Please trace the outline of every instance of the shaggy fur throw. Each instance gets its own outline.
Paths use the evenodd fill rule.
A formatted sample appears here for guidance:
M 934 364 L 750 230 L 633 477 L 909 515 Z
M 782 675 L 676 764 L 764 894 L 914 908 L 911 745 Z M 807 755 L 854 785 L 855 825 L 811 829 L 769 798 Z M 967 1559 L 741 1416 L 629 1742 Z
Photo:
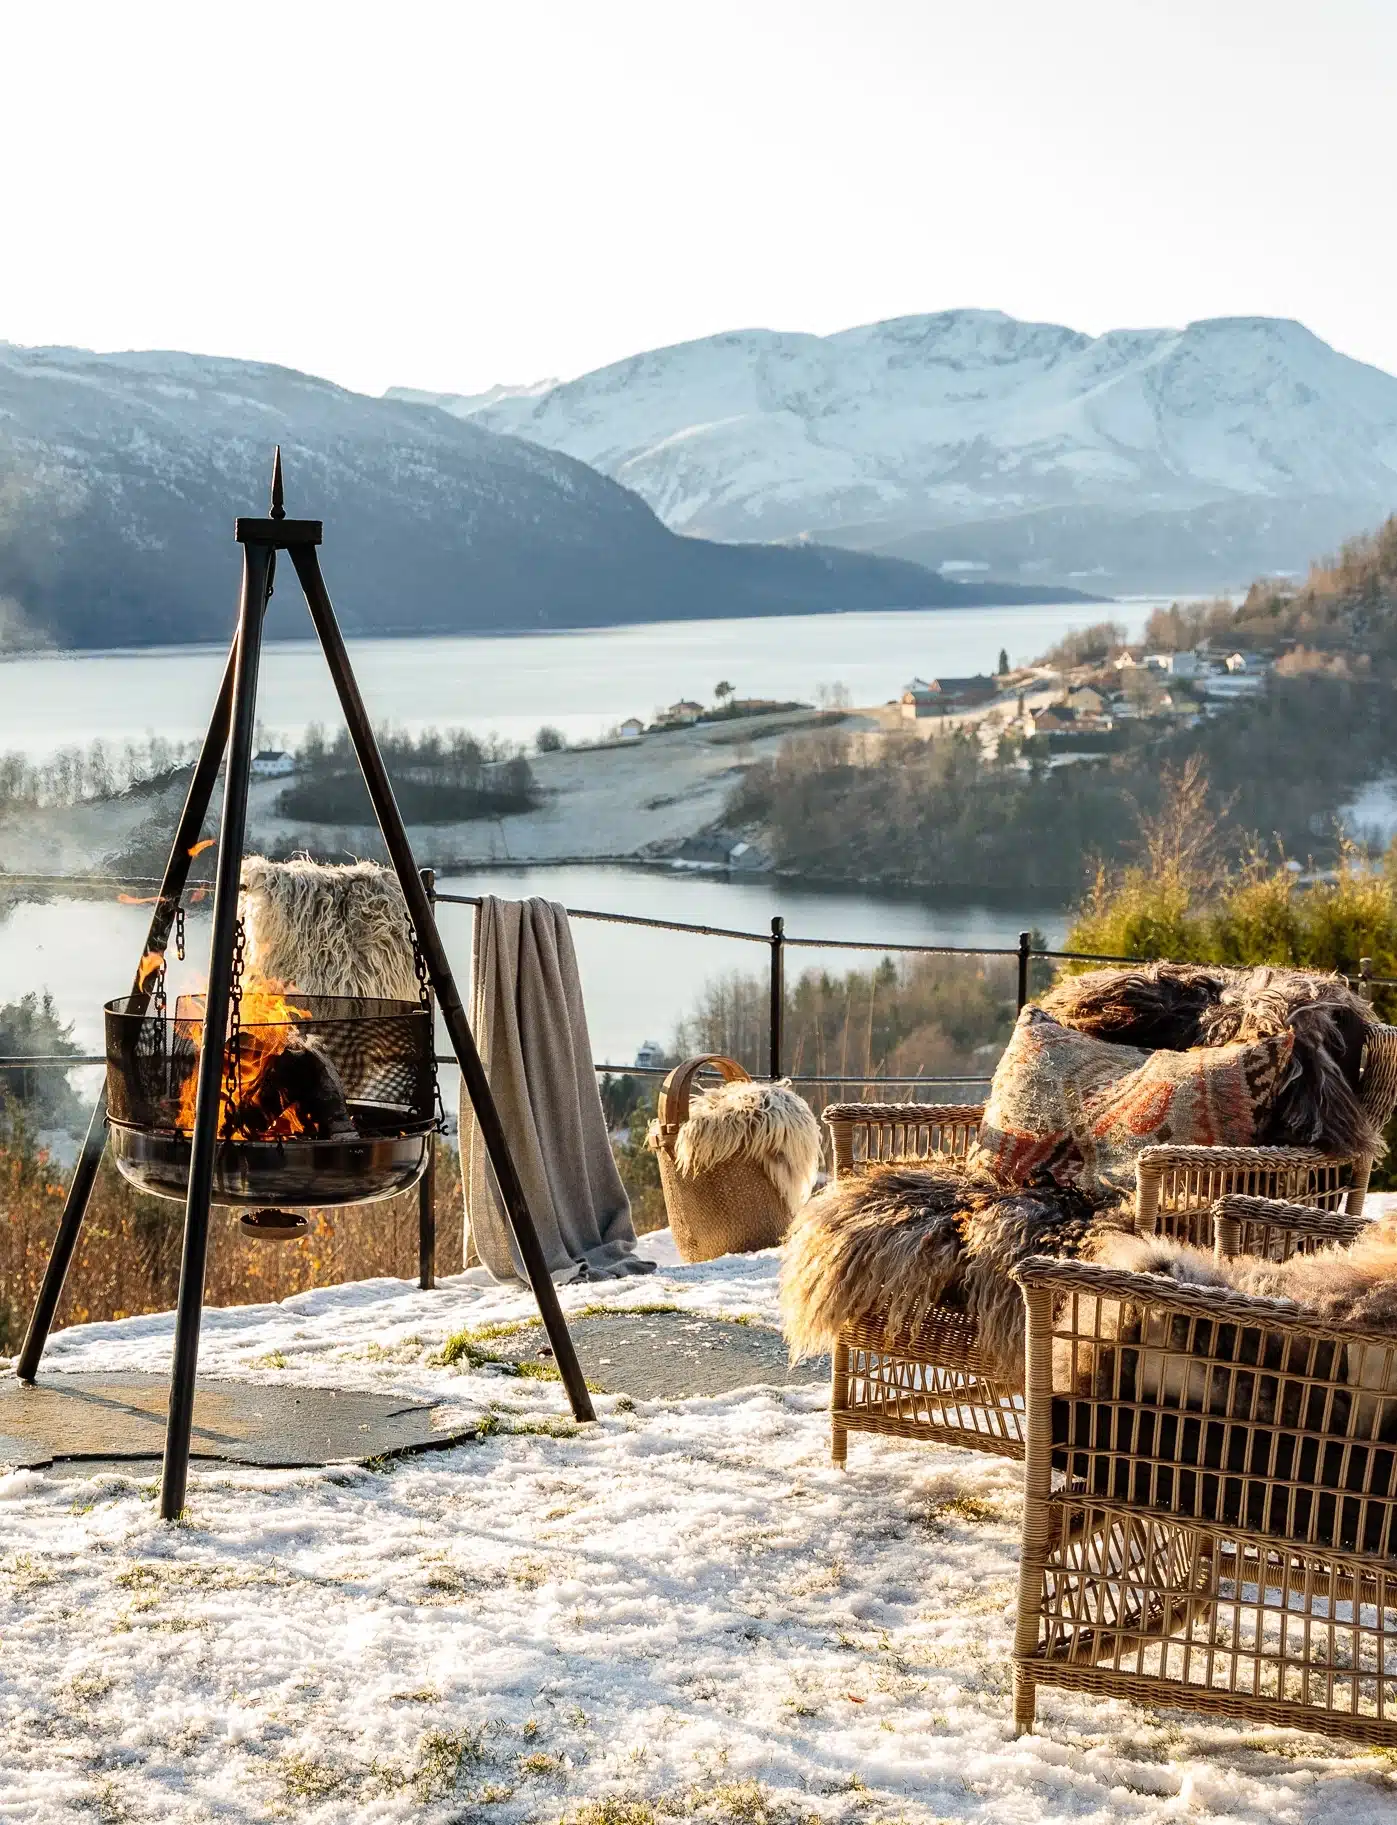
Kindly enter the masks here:
M 407 909 L 395 874 L 371 862 L 327 866 L 302 857 L 279 863 L 253 854 L 242 861 L 240 908 L 247 933 L 247 963 L 257 973 L 291 984 L 304 993 L 388 998 L 417 1002 L 418 994 Z
M 1134 1272 L 1156 1274 L 1185 1284 L 1218 1286 L 1253 1295 L 1289 1301 L 1323 1323 L 1339 1328 L 1397 1336 L 1397 1226 L 1379 1221 L 1357 1241 L 1344 1248 L 1333 1247 L 1278 1263 L 1244 1255 L 1219 1261 L 1206 1252 L 1163 1238 L 1118 1234 L 1103 1238 L 1095 1259 Z
M 986 1173 L 947 1163 L 943 1165 L 887 1165 L 832 1182 L 798 1213 L 787 1240 L 781 1272 L 781 1306 L 785 1335 L 795 1359 L 830 1348 L 847 1322 L 877 1323 L 889 1334 L 918 1327 L 934 1303 L 968 1311 L 977 1319 L 980 1343 L 1010 1388 L 1023 1386 L 1023 1298 L 1008 1270 L 1035 1253 L 1071 1257 L 1093 1253 L 1100 1233 L 1128 1220 L 1113 1203 L 1054 1185 L 1007 1190 Z
M 788 1082 L 738 1081 L 724 1084 L 691 1097 L 687 1118 L 679 1128 L 674 1144 L 674 1166 L 683 1177 L 693 1177 L 738 1157 L 762 1169 L 789 1212 L 793 1212 L 807 1200 L 819 1168 L 821 1144 L 818 1124 L 807 1104 Z M 659 1144 L 659 1124 L 653 1122 L 646 1141 L 653 1151 Z
M 1315 1146 L 1339 1154 L 1382 1155 L 1382 1136 L 1359 1096 L 1359 1074 L 1365 1037 L 1374 1020 L 1370 1007 L 1336 975 L 1264 967 L 1241 969 L 1159 962 L 1136 969 L 1104 969 L 1065 978 L 1042 998 L 1040 1007 L 1059 1022 L 1108 1042 L 1171 1051 L 1255 1041 L 1290 1033 L 1294 1046 L 1259 1139 L 1265 1144 Z

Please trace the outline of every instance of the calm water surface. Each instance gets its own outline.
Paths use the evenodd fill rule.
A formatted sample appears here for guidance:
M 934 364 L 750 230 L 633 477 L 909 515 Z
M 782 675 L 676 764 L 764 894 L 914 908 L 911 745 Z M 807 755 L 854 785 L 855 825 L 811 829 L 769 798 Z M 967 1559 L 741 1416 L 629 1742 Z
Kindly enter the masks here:
M 1138 636 L 1157 598 L 1106 604 L 907 611 L 672 623 L 549 635 L 358 640 L 349 643 L 363 695 L 375 720 L 403 727 L 460 726 L 528 743 L 543 722 L 559 726 L 571 740 L 592 739 L 630 715 L 645 716 L 684 696 L 710 702 L 716 683 L 726 678 L 739 694 L 813 702 L 821 685 L 843 683 L 857 705 L 886 702 L 913 676 L 962 675 L 994 670 L 1001 648 L 1017 663 L 1037 657 L 1066 632 L 1109 616 Z M 192 647 L 131 652 L 30 656 L 0 662 L 0 749 L 45 755 L 65 746 L 158 736 L 185 741 L 202 735 L 227 649 Z M 309 641 L 272 643 L 263 652 L 258 711 L 267 738 L 289 744 L 314 720 L 337 727 L 337 707 L 319 648 Z
M 841 949 L 838 940 L 1012 947 L 1021 928 L 1036 926 L 1056 941 L 1064 931 L 1064 914 L 1051 908 L 945 903 L 804 890 L 785 883 L 737 880 L 609 866 L 484 870 L 438 880 L 441 892 L 492 892 L 508 899 L 538 894 L 578 907 L 768 933 L 772 915 L 783 915 L 788 935 L 835 939 L 832 949 L 789 951 L 788 979 L 807 969 L 867 968 L 877 957 Z M 599 1061 L 627 1064 L 647 1038 L 666 1044 L 706 983 L 732 973 L 765 974 L 769 954 L 764 944 L 579 921 L 573 925 L 595 1056 Z M 101 1003 L 128 987 L 149 919 L 147 909 L 112 902 L 66 899 L 21 902 L 0 915 L 0 1003 L 47 988 L 84 1050 L 101 1050 Z M 206 965 L 209 925 L 207 906 L 189 911 L 187 962 L 170 961 L 170 993 L 196 985 Z M 473 908 L 442 905 L 440 925 L 464 990 L 469 979 Z
M 1076 604 L 691 622 L 522 637 L 363 640 L 350 643 L 362 691 L 375 718 L 404 727 L 463 726 L 525 742 L 546 721 L 579 740 L 686 695 L 707 700 L 724 677 L 742 694 L 812 701 L 823 684 L 843 683 L 855 703 L 882 702 L 912 677 L 992 670 L 1003 647 L 1015 662 L 1037 656 L 1064 633 L 1110 614 L 1138 635 L 1155 598 L 1107 605 Z M 807 891 L 785 884 L 597 866 L 489 871 L 440 883 L 445 890 L 547 895 L 567 904 L 762 931 L 779 912 L 792 936 L 1008 946 L 1025 925 L 1060 935 L 1062 915 L 1042 906 L 1006 907 Z M 44 755 L 64 746 L 157 735 L 183 740 L 201 735 L 225 655 L 206 647 L 28 657 L 0 663 L 0 748 Z M 761 945 L 579 922 L 574 927 L 596 1057 L 625 1064 L 647 1038 L 665 1043 L 706 982 L 734 971 L 762 972 L 768 959 Z M 0 910 L 0 1002 L 34 989 L 49 989 L 84 1049 L 100 1047 L 100 1003 L 128 985 L 148 917 L 142 908 L 62 898 Z M 299 642 L 273 644 L 265 652 L 258 706 L 265 739 L 293 740 L 313 720 L 335 725 L 336 706 L 318 647 Z M 471 912 L 443 907 L 442 925 L 464 983 L 469 971 Z M 171 988 L 191 985 L 202 970 L 208 939 L 207 916 L 190 916 L 190 962 L 171 971 Z M 789 968 L 844 969 L 870 959 L 838 950 L 790 953 Z

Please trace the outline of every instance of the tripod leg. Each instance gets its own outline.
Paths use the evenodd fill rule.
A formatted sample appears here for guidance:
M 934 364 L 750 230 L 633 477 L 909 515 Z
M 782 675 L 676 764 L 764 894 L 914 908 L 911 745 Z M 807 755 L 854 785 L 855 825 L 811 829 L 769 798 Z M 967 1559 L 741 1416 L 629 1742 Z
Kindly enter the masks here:
M 436 997 L 473 1106 L 519 1254 L 532 1289 L 576 1419 L 594 1420 L 594 1410 L 489 1084 L 413 854 L 312 546 L 296 545 L 290 551 L 326 658 L 377 819 L 409 910 Z
M 427 1164 L 418 1188 L 419 1240 L 419 1289 L 431 1290 L 435 1285 L 436 1245 L 436 1174 L 437 1154 L 436 1135 L 429 1137 Z M 430 905 L 433 901 L 435 874 L 434 869 L 424 868 L 418 872 Z M 435 1026 L 435 1016 L 433 1008 L 433 1030 Z M 433 1032 L 433 1049 L 435 1049 L 435 1036 Z
M 245 543 L 225 790 L 216 870 L 212 936 L 189 1171 L 170 1398 L 160 1500 L 161 1519 L 177 1520 L 185 1505 L 211 1201 L 219 1135 L 220 1108 L 238 909 L 239 882 L 245 835 L 263 621 L 275 558 L 269 544 Z
M 237 646 L 231 649 L 200 754 L 186 796 L 145 943 L 145 953 L 166 951 L 171 929 L 190 870 L 190 851 L 198 840 L 208 809 L 227 740 Z M 34 1379 L 55 1315 L 106 1144 L 107 1091 L 104 1081 L 66 1195 L 64 1209 L 17 1366 L 18 1378 L 29 1383 Z M 138 969 L 129 1004 L 133 1012 L 143 1013 L 149 998 Z
M 435 1210 L 436 1172 L 436 1135 L 431 1135 L 429 1141 L 427 1164 L 419 1184 L 419 1289 L 430 1290 L 435 1286 L 436 1229 Z

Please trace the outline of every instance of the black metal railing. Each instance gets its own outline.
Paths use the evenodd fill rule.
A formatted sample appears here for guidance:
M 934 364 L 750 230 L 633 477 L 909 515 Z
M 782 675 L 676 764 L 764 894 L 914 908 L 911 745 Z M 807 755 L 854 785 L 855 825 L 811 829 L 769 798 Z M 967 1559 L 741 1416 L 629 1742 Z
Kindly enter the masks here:
M 768 954 L 769 992 L 767 1067 L 770 1078 L 781 1077 L 784 1060 L 785 954 L 789 949 L 819 949 L 894 954 L 1014 960 L 1016 967 L 1016 1007 L 1020 1012 L 1029 999 L 1030 972 L 1033 961 L 1136 964 L 1159 959 L 1068 950 L 1035 945 L 1031 931 L 1021 931 L 1014 947 L 966 946 L 795 935 L 787 933 L 783 916 L 773 916 L 768 930 L 755 931 L 588 908 L 565 907 L 570 919 L 660 930 L 765 946 Z M 0 874 L 0 887 L 31 885 L 51 890 L 67 887 L 160 887 L 159 879 L 125 876 Z M 984 1084 L 985 1076 L 835 1076 L 824 1074 L 794 1077 L 796 1083 L 830 1085 L 908 1084 L 951 1087 Z M 105 1063 L 100 1055 L 0 1056 L 0 1068 L 72 1068 Z M 1378 987 L 1397 987 L 1397 979 L 1374 976 L 1371 958 L 1361 958 L 1354 969 L 1342 972 L 1366 999 Z M 599 1075 L 665 1076 L 668 1067 L 595 1063 Z M 479 908 L 483 896 L 440 891 L 430 888 L 431 902 Z M 437 1063 L 454 1064 L 454 1057 L 443 1057 Z

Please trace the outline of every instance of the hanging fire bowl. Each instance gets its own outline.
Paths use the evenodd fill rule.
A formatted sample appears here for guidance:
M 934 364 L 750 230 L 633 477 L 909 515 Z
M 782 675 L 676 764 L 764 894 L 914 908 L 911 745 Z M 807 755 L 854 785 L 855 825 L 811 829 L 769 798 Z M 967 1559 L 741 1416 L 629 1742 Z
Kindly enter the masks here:
M 232 1206 L 341 1206 L 382 1199 L 412 1187 L 425 1169 L 437 1111 L 431 1010 L 407 1001 L 287 993 L 270 1007 L 243 1002 L 240 1022 L 225 1044 L 212 1202 Z M 110 1144 L 120 1173 L 141 1190 L 182 1202 L 187 1194 L 198 1066 L 203 1040 L 203 997 L 180 996 L 174 1014 L 132 1009 L 129 996 L 105 1004 Z

